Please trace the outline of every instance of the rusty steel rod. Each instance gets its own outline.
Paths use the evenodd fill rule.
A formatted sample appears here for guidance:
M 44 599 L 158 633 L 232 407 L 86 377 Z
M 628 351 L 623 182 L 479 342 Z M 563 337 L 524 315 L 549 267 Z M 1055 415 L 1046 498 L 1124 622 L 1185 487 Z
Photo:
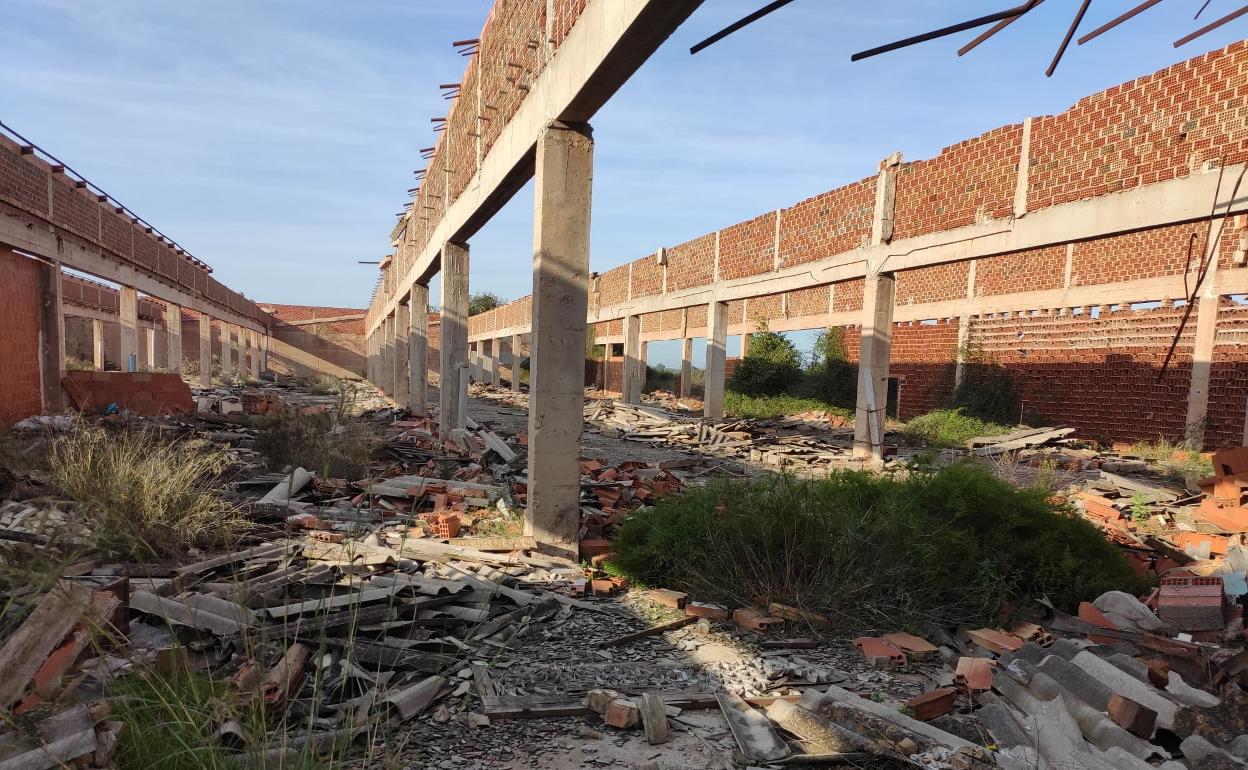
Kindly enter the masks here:
M 1079 9 L 1065 35 L 1051 63 L 1046 71 L 1046 77 L 1051 77 L 1055 71 L 1068 46 L 1090 5 L 1091 0 L 1083 0 Z
M 690 55 L 695 54 L 746 26 L 787 5 L 794 0 L 775 0 L 766 6 L 752 13 L 696 44 L 690 48 Z
M 1111 30 L 1146 10 L 1160 3 L 1163 0 L 1146 0 L 1146 1 L 1129 10 L 1078 39 L 1077 44 L 1082 45 Z
M 1248 5 L 1245 6 L 1217 20 L 1174 42 L 1173 46 L 1177 48 L 1202 36 L 1248 13 Z
M 1001 21 L 1024 14 L 1039 4 L 1040 0 L 1029 0 L 1021 5 L 995 13 L 932 31 L 856 53 L 851 56 L 851 61 L 857 61 L 913 45 L 989 24 Z

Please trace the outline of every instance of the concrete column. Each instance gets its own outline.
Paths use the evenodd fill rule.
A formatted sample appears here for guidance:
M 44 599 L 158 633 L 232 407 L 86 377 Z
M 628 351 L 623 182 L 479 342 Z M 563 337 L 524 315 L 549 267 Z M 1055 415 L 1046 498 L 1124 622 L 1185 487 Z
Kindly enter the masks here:
M 640 316 L 628 315 L 623 319 L 624 339 L 624 355 L 622 375 L 622 400 L 627 403 L 634 404 L 640 403 L 641 385 L 641 378 L 639 371 L 641 364 L 641 343 L 640 339 L 641 321 Z
M 137 292 L 133 288 L 122 286 L 119 293 L 119 322 L 120 326 L 119 355 L 120 370 L 124 372 L 132 372 L 137 370 L 138 362 L 138 330 L 137 307 Z
M 496 338 L 493 342 L 493 361 L 492 384 L 496 387 L 502 388 L 502 362 L 503 338 Z
M 752 340 L 752 333 L 747 332 L 741 335 L 741 358 L 745 358 L 748 354 Z
M 867 274 L 865 281 L 862 315 L 858 387 L 856 406 L 854 456 L 883 461 L 883 437 L 895 293 L 895 279 L 892 273 Z
M 61 290 L 62 286 L 60 263 L 39 262 L 40 293 L 40 361 L 42 406 L 44 414 L 58 414 L 64 411 L 66 406 L 64 393 L 61 381 L 65 374 L 65 347 L 64 314 Z
M 692 338 L 684 337 L 682 343 L 681 374 L 679 393 L 679 398 L 687 398 L 691 395 L 692 365 L 692 346 L 693 342 Z
M 143 348 L 144 362 L 149 370 L 153 370 L 157 367 L 156 352 L 156 330 L 154 325 L 142 327 L 144 343 Z
M 167 367 L 170 372 L 180 373 L 182 369 L 182 315 L 180 306 L 170 303 L 166 303 L 165 319 L 167 343 Z
M 1205 255 L 1210 265 L 1195 312 L 1196 323 L 1185 425 L 1185 440 L 1191 448 L 1202 449 L 1208 414 L 1209 394 L 1212 361 L 1216 338 L 1219 303 L 1217 260 L 1220 233 L 1214 240 Z
M 428 298 L 429 290 L 427 286 L 416 284 L 411 288 L 409 340 L 409 378 L 408 409 L 417 417 L 426 415 L 426 395 L 428 380 L 428 347 L 427 332 Z
M 242 356 L 242 327 L 235 324 L 230 324 L 231 336 L 230 340 L 233 369 L 241 374 L 244 370 L 244 364 Z
M 444 436 L 452 428 L 465 426 L 466 420 L 468 362 L 467 357 L 467 329 L 469 254 L 467 245 L 448 242 L 441 251 L 441 310 L 442 314 L 440 350 L 440 365 L 441 379 L 439 400 L 440 414 L 440 430 Z
M 251 360 L 250 361 L 250 375 L 254 378 L 259 378 L 262 367 L 262 354 L 260 344 L 260 334 L 254 331 L 248 329 L 247 333 L 250 345 Z
M 641 393 L 644 393 L 648 383 L 648 342 L 643 340 L 640 344 L 640 350 L 638 372 L 639 383 L 638 387 L 639 399 Z
M 202 387 L 211 387 L 211 378 L 212 357 L 211 348 L 211 320 L 209 316 L 201 313 L 198 320 L 199 337 L 200 383 Z
M 481 341 L 474 341 L 469 343 L 470 381 L 480 383 L 483 379 L 483 374 L 484 368 L 482 360 Z
M 103 321 L 99 319 L 92 319 L 93 361 L 93 366 L 96 371 L 105 371 L 105 351 Z
M 522 372 L 521 363 L 523 356 L 522 334 L 513 334 L 511 338 L 511 390 L 515 392 L 520 392 L 521 388 L 521 378 Z
M 384 393 L 391 399 L 395 398 L 397 381 L 396 370 L 398 355 L 396 348 L 397 342 L 397 320 L 395 314 L 391 313 L 385 320 L 385 333 L 382 380 Z
M 410 309 L 408 305 L 401 304 L 396 307 L 395 356 L 395 388 L 393 398 L 397 405 L 405 406 L 410 392 L 409 373 L 410 343 L 410 330 L 411 324 Z
M 533 277 L 533 315 L 530 381 L 527 531 L 548 551 L 577 559 L 581 520 L 579 459 L 583 426 L 585 346 L 588 302 L 589 242 L 593 154 L 593 144 L 589 125 L 571 127 L 557 122 L 549 124 L 538 138 L 536 156 Z
M 724 412 L 725 375 L 727 329 L 727 303 L 714 301 L 708 305 L 707 338 L 707 348 L 704 378 L 704 416 L 708 418 L 723 418 Z
M 220 356 L 221 374 L 223 378 L 228 377 L 230 372 L 234 369 L 235 365 L 232 358 L 232 346 L 229 338 L 232 336 L 230 325 L 222 320 L 218 325 Z

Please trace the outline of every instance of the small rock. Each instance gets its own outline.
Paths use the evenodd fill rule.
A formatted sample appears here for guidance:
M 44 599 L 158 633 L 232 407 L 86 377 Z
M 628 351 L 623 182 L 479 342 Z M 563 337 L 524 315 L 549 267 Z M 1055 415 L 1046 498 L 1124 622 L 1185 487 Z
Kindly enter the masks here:
M 469 726 L 475 728 L 487 726 L 491 724 L 491 721 L 489 717 L 483 714 L 476 712 L 470 712 L 467 716 L 467 722 Z

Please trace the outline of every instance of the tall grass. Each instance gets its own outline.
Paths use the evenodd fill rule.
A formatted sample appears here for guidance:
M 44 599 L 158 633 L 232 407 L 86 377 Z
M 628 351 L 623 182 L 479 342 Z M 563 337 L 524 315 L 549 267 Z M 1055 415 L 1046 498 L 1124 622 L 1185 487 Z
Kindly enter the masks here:
M 913 418 L 906 422 L 903 432 L 912 439 L 932 446 L 951 448 L 963 447 L 969 439 L 981 436 L 1000 435 L 1011 432 L 1014 428 L 1007 425 L 986 421 L 966 413 L 960 408 L 936 410 Z
M 733 417 L 748 417 L 762 419 L 791 415 L 808 411 L 826 411 L 852 421 L 854 416 L 852 411 L 815 398 L 807 398 L 789 395 L 751 396 L 729 389 L 725 394 L 724 410 L 726 415 Z
M 230 544 L 247 524 L 238 509 L 210 489 L 210 483 L 232 463 L 228 453 L 206 441 L 171 441 L 151 431 L 125 430 L 113 433 L 97 428 L 85 428 L 55 439 L 50 458 L 52 478 L 64 493 L 83 505 L 100 549 L 112 555 L 141 559 L 174 555 L 190 547 L 217 547 Z
M 775 475 L 754 481 L 729 480 L 689 491 L 637 512 L 623 524 L 615 545 L 615 564 L 623 573 L 643 583 L 686 591 L 698 599 L 764 606 L 774 600 L 831 616 L 843 630 L 892 629 L 968 622 L 992 622 L 1003 607 L 1045 594 L 1066 609 L 1110 589 L 1132 589 L 1137 581 L 1124 558 L 1091 524 L 1052 505 L 1043 489 L 1015 489 L 977 465 L 957 464 L 932 473 L 915 473 L 903 479 L 842 470 L 818 481 Z

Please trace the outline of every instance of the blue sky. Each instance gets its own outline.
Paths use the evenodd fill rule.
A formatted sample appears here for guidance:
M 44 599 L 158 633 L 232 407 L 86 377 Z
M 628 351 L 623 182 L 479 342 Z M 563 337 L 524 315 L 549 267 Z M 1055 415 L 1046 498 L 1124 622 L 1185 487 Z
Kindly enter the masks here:
M 215 268 L 218 279 L 260 301 L 364 307 L 376 277 L 375 267 L 355 264 L 387 254 L 389 232 L 421 161 L 417 149 L 433 144 L 430 119 L 447 111 L 436 85 L 459 80 L 464 64 L 449 42 L 476 36 L 490 8 L 489 0 L 108 0 L 5 0 L 0 5 L 0 119 L 49 149 Z M 1245 18 L 1176 51 L 1171 41 L 1239 6 L 1239 0 L 1213 0 L 1199 23 L 1191 20 L 1199 0 L 1169 0 L 1087 46 L 1072 46 L 1053 79 L 1042 74 L 1079 0 L 1050 0 L 965 58 L 954 53 L 971 32 L 851 65 L 851 52 L 999 9 L 1013 0 L 914 0 L 862 3 L 845 0 L 800 0 L 693 57 L 690 44 L 763 4 L 764 0 L 708 0 L 593 121 L 597 143 L 591 252 L 592 269 L 601 270 L 870 174 L 879 159 L 900 148 L 909 159 L 929 157 L 948 144 L 1029 115 L 1060 111 L 1079 97 L 1240 39 L 1248 28 Z M 472 241 L 472 287 L 512 298 L 530 293 L 531 184 Z M 1085 20 L 1085 31 L 1133 6 L 1138 0 L 1097 0 Z M 653 346 L 651 359 L 671 361 L 669 346 Z

